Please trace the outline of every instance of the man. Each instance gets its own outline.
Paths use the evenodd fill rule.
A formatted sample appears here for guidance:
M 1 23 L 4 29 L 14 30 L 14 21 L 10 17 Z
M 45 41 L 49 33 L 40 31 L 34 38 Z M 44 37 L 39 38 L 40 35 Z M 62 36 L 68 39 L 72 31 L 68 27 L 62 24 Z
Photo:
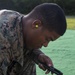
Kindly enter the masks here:
M 63 11 L 57 4 L 49 3 L 44 3 L 35 7 L 29 14 L 25 15 L 19 13 L 15 11 L 7 10 L 0 10 L 0 75 L 36 75 L 36 70 L 35 63 L 37 63 L 41 69 L 46 70 L 45 67 L 39 62 L 42 62 L 49 66 L 53 66 L 53 64 L 50 58 L 43 53 L 43 52 L 39 50 L 42 46 L 47 47 L 48 43 L 55 40 L 64 34 L 66 30 L 66 21 L 65 16 Z M 48 72 L 50 71 L 46 71 L 46 74 L 50 73 Z

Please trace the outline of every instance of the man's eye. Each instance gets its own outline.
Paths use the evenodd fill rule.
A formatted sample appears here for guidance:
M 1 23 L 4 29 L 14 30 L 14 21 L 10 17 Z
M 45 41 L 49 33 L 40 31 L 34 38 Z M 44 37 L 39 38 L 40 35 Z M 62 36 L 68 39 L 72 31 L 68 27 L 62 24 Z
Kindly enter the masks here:
M 49 41 L 51 40 L 47 38 L 46 37 L 46 41 L 50 42 Z
M 50 42 L 48 41 L 53 41 L 53 39 L 51 38 L 46 38 L 46 41 Z
M 52 37 L 51 40 L 52 41 L 53 41 Z

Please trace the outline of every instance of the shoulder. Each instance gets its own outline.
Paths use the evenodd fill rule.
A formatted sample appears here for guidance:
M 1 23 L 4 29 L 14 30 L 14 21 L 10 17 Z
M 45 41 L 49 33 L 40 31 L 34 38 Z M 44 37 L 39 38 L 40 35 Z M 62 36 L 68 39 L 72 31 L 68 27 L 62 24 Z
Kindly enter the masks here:
M 12 10 L 2 9 L 4 10 L 0 10 L 0 15 L 9 14 L 9 15 L 12 14 L 20 15 L 20 13 L 16 11 Z
M 3 42 L 5 38 L 7 41 L 9 41 L 11 44 L 14 39 L 13 38 L 15 38 L 16 39 L 17 33 L 16 33 L 16 18 L 21 15 L 18 12 L 12 10 L 6 10 L 5 8 L 4 10 L 0 10 L 0 33 L 1 35 L 0 35 L 0 41 L 2 39 Z M 12 39 L 13 39 L 13 40 Z M 3 43 L 4 44 L 4 43 Z
M 9 21 L 19 16 L 21 16 L 21 13 L 20 13 L 16 11 L 4 9 L 2 10 L 0 10 L 0 20 L 9 20 Z

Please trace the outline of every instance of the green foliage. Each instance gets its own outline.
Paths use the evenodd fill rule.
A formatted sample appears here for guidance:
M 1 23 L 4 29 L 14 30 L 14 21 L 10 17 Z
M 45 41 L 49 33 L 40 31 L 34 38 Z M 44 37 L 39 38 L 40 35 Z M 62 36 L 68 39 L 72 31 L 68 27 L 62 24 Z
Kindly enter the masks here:
M 14 4 L 12 0 L 0 0 L 0 9 L 14 9 Z
M 0 0 L 0 9 L 10 9 L 18 11 L 25 14 L 25 13 L 29 13 L 34 7 L 42 3 L 56 3 L 60 5 L 63 9 L 67 15 L 75 15 L 75 0 L 67 0 L 69 1 L 65 0 Z

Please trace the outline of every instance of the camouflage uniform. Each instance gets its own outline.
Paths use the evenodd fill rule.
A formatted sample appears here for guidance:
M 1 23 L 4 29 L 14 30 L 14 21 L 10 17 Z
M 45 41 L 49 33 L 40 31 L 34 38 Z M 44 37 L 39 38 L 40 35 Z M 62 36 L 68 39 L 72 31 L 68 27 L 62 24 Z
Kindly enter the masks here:
M 30 51 L 25 49 L 24 47 L 23 40 L 22 27 L 22 23 L 21 21 L 23 20 L 21 20 L 23 16 L 23 15 L 15 11 L 7 10 L 0 10 L 0 75 L 36 75 L 36 69 L 34 61 L 30 58 L 28 54 Z M 34 57 L 33 52 L 33 50 L 31 55 Z M 22 71 L 23 74 L 18 74 L 22 72 L 19 71 Z M 38 52 L 37 52 L 36 55 L 40 53 Z M 14 64 L 11 63 L 13 62 Z

